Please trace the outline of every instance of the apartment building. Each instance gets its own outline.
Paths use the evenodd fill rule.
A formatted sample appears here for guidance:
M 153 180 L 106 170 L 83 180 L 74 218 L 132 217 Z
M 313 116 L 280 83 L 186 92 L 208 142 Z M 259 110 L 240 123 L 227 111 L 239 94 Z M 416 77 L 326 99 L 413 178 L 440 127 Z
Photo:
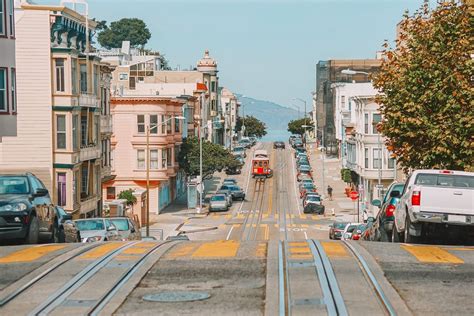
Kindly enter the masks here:
M 236 140 L 237 134 L 235 131 L 236 124 L 239 113 L 240 104 L 236 95 L 226 88 L 220 88 L 220 101 L 222 109 L 221 109 L 224 119 L 224 146 L 227 148 L 231 148 L 233 140 Z
M 113 179 L 103 184 L 103 192 L 107 200 L 114 200 L 122 191 L 130 189 L 137 190 L 146 190 L 146 181 L 147 165 L 149 162 L 150 196 L 150 212 L 157 213 L 171 203 L 179 194 L 184 192 L 185 184 L 184 174 L 179 172 L 177 160 L 182 139 L 182 132 L 183 128 L 182 121 L 176 118 L 182 116 L 182 110 L 186 100 L 180 98 L 144 95 L 138 96 L 133 94 L 113 97 L 111 101 L 111 111 L 113 119 L 114 132 L 112 138 L 112 155 L 113 159 L 112 168 Z M 149 152 L 147 155 L 147 132 L 149 128 Z M 143 214 L 138 214 L 142 223 L 146 222 Z
M 333 92 L 330 85 L 337 82 L 370 82 L 369 74 L 378 71 L 381 64 L 381 59 L 356 59 L 354 60 L 336 60 L 318 61 L 316 68 L 316 87 L 315 91 L 316 95 L 315 110 L 317 123 L 318 133 L 318 141 L 327 148 L 327 154 L 333 156 L 338 155 L 338 148 L 335 133 L 335 109 Z M 357 72 L 354 74 L 344 74 L 342 71 L 348 69 Z
M 17 130 L 17 100 L 15 54 L 15 25 L 14 4 L 14 0 L 0 0 L 0 144 L 3 136 L 16 136 Z
M 100 215 L 101 206 L 101 187 L 102 177 L 107 177 L 107 167 L 104 174 L 102 166 L 110 163 L 110 146 L 109 141 L 111 132 L 109 106 L 110 81 L 112 68 L 93 55 L 87 58 L 87 45 L 96 24 L 79 13 L 63 6 L 51 6 L 20 3 L 16 10 L 16 47 L 18 94 L 17 137 L 4 137 L 0 147 L 0 169 L 21 172 L 33 172 L 44 182 L 55 202 L 76 217 L 88 217 Z M 85 23 L 88 23 L 88 35 Z

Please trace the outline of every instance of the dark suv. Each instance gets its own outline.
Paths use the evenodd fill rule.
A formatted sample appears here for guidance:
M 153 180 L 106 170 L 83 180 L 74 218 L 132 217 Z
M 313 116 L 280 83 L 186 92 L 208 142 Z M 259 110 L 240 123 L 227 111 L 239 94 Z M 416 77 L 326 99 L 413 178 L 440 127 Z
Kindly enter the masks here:
M 281 141 L 275 141 L 273 145 L 274 149 L 279 149 L 277 148 L 284 149 L 285 149 L 285 143 Z
M 0 175 L 0 240 L 15 239 L 22 239 L 27 243 L 33 244 L 38 243 L 39 239 L 54 240 L 54 222 L 56 212 L 48 191 L 40 180 L 30 172 L 26 174 L 8 175 Z

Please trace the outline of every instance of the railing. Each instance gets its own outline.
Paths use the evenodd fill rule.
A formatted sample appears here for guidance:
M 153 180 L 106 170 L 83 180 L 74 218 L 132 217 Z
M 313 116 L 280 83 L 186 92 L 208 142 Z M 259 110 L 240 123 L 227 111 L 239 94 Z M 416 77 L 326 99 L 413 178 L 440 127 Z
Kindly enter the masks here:
M 81 93 L 79 96 L 79 105 L 85 107 L 95 107 L 93 108 L 99 107 L 99 101 L 97 97 L 97 96 L 98 95 L 81 92 Z
M 86 161 L 88 160 L 100 158 L 101 154 L 101 150 L 97 144 L 90 144 L 86 145 L 81 145 L 80 154 L 80 161 Z

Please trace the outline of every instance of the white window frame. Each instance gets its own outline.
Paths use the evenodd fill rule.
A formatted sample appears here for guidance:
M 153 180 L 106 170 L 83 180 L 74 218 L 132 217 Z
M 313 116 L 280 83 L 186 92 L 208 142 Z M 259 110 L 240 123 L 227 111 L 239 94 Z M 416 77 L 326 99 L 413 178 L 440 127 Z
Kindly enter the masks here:
M 10 37 L 15 37 L 15 29 L 14 10 L 14 0 L 9 0 L 10 4 L 9 10 L 8 14 L 9 20 Z
M 11 105 L 12 113 L 16 113 L 17 111 L 17 101 L 16 82 L 16 68 L 11 68 L 10 75 L 11 73 Z
M 150 152 L 150 169 L 155 170 L 159 169 L 159 150 L 157 149 L 151 149 Z M 156 154 L 155 158 L 153 154 L 154 153 Z
M 368 147 L 364 147 L 364 168 L 367 169 L 369 168 L 369 149 Z
M 167 169 L 167 148 L 162 148 L 161 151 L 161 168 L 163 169 Z
M 8 68 L 0 67 L 0 74 L 4 73 L 3 74 L 3 78 L 4 86 L 0 86 L 0 91 L 3 91 L 4 93 L 4 103 L 5 107 L 3 108 L 4 109 L 0 108 L 0 112 L 3 113 L 7 113 L 9 110 L 9 100 L 8 93 L 9 95 L 8 84 Z
M 137 170 L 145 170 L 146 168 L 146 159 L 145 150 L 143 149 L 137 149 L 137 158 L 136 162 Z M 143 162 L 143 167 L 141 166 L 141 162 Z M 143 154 L 143 158 L 141 158 L 141 154 Z
M 129 78 L 129 74 L 127 73 L 119 73 L 119 81 L 127 81 Z
M 381 169 L 383 168 L 382 161 L 382 150 L 379 148 L 372 148 L 372 168 L 378 170 L 379 168 Z M 380 164 L 380 168 L 379 165 L 376 165 L 376 161 Z
M 149 122 L 150 134 L 157 134 L 159 133 L 158 128 L 159 130 L 159 115 L 155 114 L 150 114 L 149 117 Z M 156 117 L 156 122 L 154 123 L 152 123 L 151 119 L 152 117 Z
M 64 58 L 55 58 L 54 61 L 55 73 L 54 71 L 55 87 L 55 92 L 58 92 L 63 93 L 66 91 L 65 86 L 65 69 L 66 59 Z M 63 63 L 62 67 L 57 65 L 57 64 L 60 59 Z
M 372 125 L 372 134 L 378 134 L 378 130 L 377 132 L 375 121 L 374 118 L 377 114 L 378 115 L 380 116 L 380 120 L 379 122 L 383 121 L 382 120 L 382 117 L 380 113 L 375 112 L 373 113 L 372 114 L 372 122 L 371 127 Z
M 0 0 L 0 17 L 2 18 L 0 22 L 0 35 L 3 36 L 7 36 L 6 23 L 7 25 L 6 20 L 7 15 L 6 12 L 6 6 L 5 8 L 6 3 L 4 0 Z
M 145 134 L 146 132 L 146 115 L 142 114 L 137 114 L 137 133 L 140 134 Z M 139 122 L 139 118 L 140 116 L 143 117 L 143 122 Z M 143 132 L 140 131 L 139 126 L 142 126 L 143 124 Z
M 67 148 L 67 116 L 63 114 L 59 114 L 61 115 L 56 115 L 56 149 L 61 150 L 66 150 Z M 59 147 L 59 135 L 64 135 L 64 147 Z M 64 120 L 64 130 L 59 130 L 59 122 L 58 122 L 60 118 L 63 118 Z

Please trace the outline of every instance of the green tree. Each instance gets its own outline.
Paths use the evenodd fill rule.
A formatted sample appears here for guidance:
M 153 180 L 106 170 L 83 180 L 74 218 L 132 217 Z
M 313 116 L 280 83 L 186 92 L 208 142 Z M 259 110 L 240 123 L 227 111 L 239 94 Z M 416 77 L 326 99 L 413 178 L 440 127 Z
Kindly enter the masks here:
M 312 123 L 311 119 L 309 118 L 300 118 L 302 119 L 291 120 L 288 124 L 288 131 L 293 134 L 303 135 L 305 130 L 306 129 L 302 126 L 305 125 L 311 125 Z
M 133 47 L 144 47 L 147 42 L 151 38 L 151 34 L 143 20 L 135 18 L 122 18 L 121 20 L 112 22 L 108 28 L 105 21 L 99 21 L 99 28 L 98 41 L 100 45 L 108 49 L 121 47 L 123 41 L 130 41 L 130 45 Z
M 406 171 L 411 168 L 443 168 L 460 170 L 472 168 L 474 159 L 474 103 L 472 89 L 472 79 L 474 75 L 474 62 L 470 55 L 473 45 L 470 38 L 473 27 L 473 21 L 466 6 L 454 1 L 440 3 L 432 12 L 425 5 L 411 16 L 406 13 L 400 25 L 401 35 L 396 48 L 391 48 L 385 43 L 383 52 L 385 56 L 380 72 L 373 77 L 374 85 L 381 93 L 377 98 L 384 118 L 378 128 L 388 139 L 386 145 L 393 153 L 397 160 Z
M 235 167 L 240 166 L 240 162 L 226 149 L 220 145 L 211 143 L 211 142 L 203 140 L 203 178 L 209 178 L 215 171 L 221 171 L 226 167 Z M 200 158 L 199 151 L 199 139 L 196 137 L 189 137 L 184 139 L 178 157 L 178 161 L 180 166 L 188 176 L 198 176 L 200 172 L 199 167 Z
M 247 116 L 243 117 L 239 117 L 237 118 L 235 131 L 239 133 L 242 129 L 242 125 L 245 124 L 245 129 L 244 134 L 250 136 L 254 136 L 260 138 L 266 135 L 267 133 L 266 128 L 266 124 L 253 116 Z
M 346 183 L 350 183 L 352 182 L 351 171 L 350 169 L 344 168 L 340 170 L 341 175 L 341 179 Z
M 135 205 L 134 204 L 137 202 L 137 198 L 133 195 L 134 191 L 133 189 L 129 189 L 127 190 L 121 191 L 118 196 L 119 199 L 123 199 L 127 200 L 126 204 L 129 206 Z

